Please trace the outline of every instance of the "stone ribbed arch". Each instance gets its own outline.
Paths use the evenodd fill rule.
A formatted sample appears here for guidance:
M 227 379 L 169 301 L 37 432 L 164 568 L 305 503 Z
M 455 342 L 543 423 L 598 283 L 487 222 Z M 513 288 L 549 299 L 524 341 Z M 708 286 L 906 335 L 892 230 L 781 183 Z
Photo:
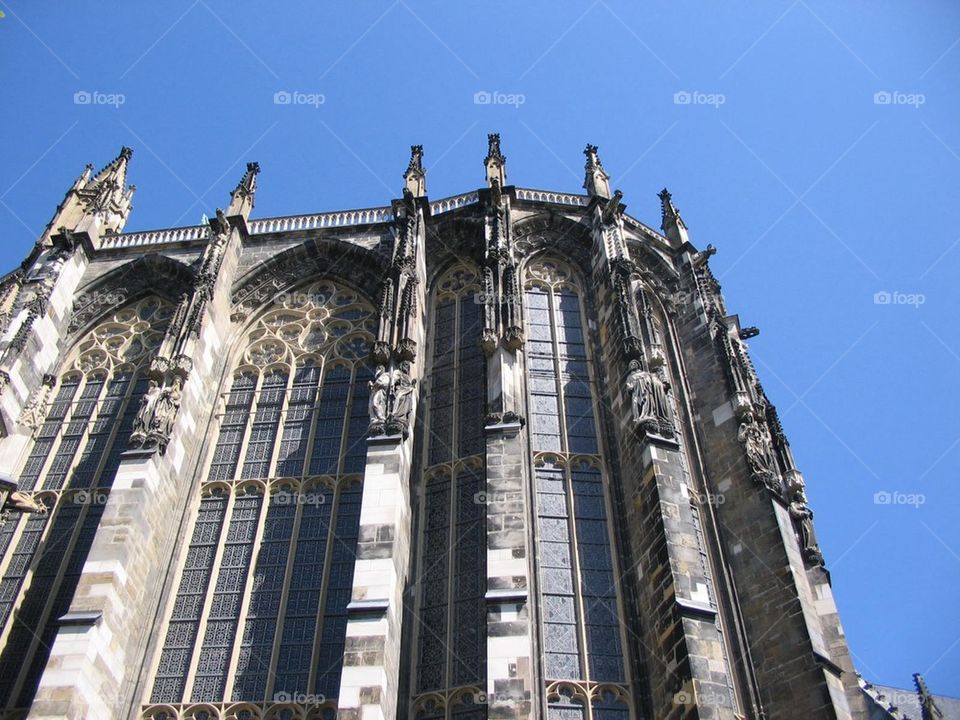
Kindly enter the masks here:
M 515 224 L 513 230 L 514 246 L 518 254 L 526 260 L 542 251 L 550 251 L 576 265 L 587 275 L 591 264 L 592 241 L 589 227 L 584 224 L 556 214 L 551 213 L 527 218 Z
M 378 288 L 390 265 L 390 257 L 384 252 L 334 238 L 323 237 L 313 239 L 280 253 L 259 265 L 234 283 L 231 300 L 233 321 L 238 322 L 245 320 L 258 309 L 270 303 L 276 295 L 299 285 L 307 278 L 328 275 L 356 288 L 368 298 L 376 297 Z
M 194 281 L 194 274 L 190 267 L 181 262 L 157 253 L 151 253 L 124 264 L 95 279 L 79 290 L 75 298 L 74 308 L 68 329 L 70 344 L 95 323 L 112 311 L 149 295 L 155 295 L 175 303 L 181 294 L 189 291 Z

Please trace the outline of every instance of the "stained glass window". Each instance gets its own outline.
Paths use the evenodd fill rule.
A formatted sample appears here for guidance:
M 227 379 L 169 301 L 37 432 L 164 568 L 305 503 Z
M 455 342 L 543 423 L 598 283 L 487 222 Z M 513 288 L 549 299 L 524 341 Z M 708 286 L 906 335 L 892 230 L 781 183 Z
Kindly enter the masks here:
M 620 616 L 615 555 L 607 507 L 603 461 L 598 440 L 595 404 L 598 400 L 590 370 L 590 359 L 581 288 L 577 273 L 561 260 L 536 259 L 528 266 L 525 297 L 528 337 L 530 436 L 535 459 L 536 533 L 543 661 L 547 684 L 556 688 L 548 692 L 548 718 L 559 720 L 590 720 L 630 718 L 629 707 L 618 700 L 627 682 Z M 603 696 L 599 688 L 613 688 Z
M 369 369 L 363 364 L 372 341 L 373 307 L 352 291 L 326 280 L 284 297 L 284 302 L 265 311 L 246 331 L 242 354 L 224 397 L 216 438 L 194 525 L 194 538 L 186 551 L 176 596 L 167 610 L 167 635 L 155 665 L 150 703 L 172 704 L 188 714 L 200 711 L 189 703 L 208 703 L 223 709 L 235 702 L 250 703 L 260 717 L 300 717 L 293 710 L 270 707 L 291 700 L 303 711 L 323 711 L 336 706 L 346 628 L 346 609 L 352 590 L 366 444 Z M 217 532 L 200 531 L 211 522 L 207 508 L 214 498 L 222 498 Z M 143 710 L 146 717 L 163 710 L 147 705 Z M 191 598 L 188 614 L 181 598 Z
M 109 314 L 82 338 L 67 357 L 20 475 L 20 488 L 48 507 L 48 515 L 31 515 L 7 523 L 0 534 L 0 550 L 5 556 L 5 570 L 0 582 L 0 631 L 7 627 L 7 640 L 0 655 L 0 710 L 29 707 L 57 634 L 59 618 L 68 612 L 102 514 L 141 397 L 146 387 L 144 370 L 161 341 L 173 307 L 155 297 L 147 297 Z
M 471 699 L 486 683 L 486 522 L 483 424 L 486 403 L 485 360 L 480 345 L 484 306 L 476 301 L 480 289 L 475 269 L 457 265 L 443 274 L 434 291 L 429 380 L 427 397 L 428 425 L 426 463 L 421 486 L 419 509 L 418 603 L 416 629 L 414 700 L 417 718 L 486 718 L 486 706 Z M 468 700 L 444 705 L 430 704 L 426 692 L 466 687 Z

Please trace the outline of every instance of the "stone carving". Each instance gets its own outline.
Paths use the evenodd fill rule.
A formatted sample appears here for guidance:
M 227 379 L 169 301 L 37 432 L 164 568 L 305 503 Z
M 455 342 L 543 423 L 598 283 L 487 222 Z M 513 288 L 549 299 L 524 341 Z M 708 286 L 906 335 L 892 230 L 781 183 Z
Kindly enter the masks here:
M 668 394 L 670 386 L 658 373 L 644 370 L 636 359 L 630 363 L 626 385 L 631 397 L 631 415 L 633 423 L 640 433 L 668 438 L 673 438 L 676 433 L 672 410 Z
M 812 565 L 823 566 L 823 557 L 816 538 L 813 523 L 813 513 L 809 508 L 803 485 L 794 487 L 788 511 L 796 526 L 801 549 L 805 560 Z
M 183 378 L 174 375 L 170 385 L 161 388 L 156 380 L 150 379 L 147 391 L 141 400 L 137 415 L 133 423 L 133 432 L 130 439 L 130 445 L 146 449 L 156 448 L 163 455 L 169 441 L 173 426 L 181 404 Z
M 389 396 L 391 381 L 390 372 L 382 365 L 376 368 L 374 379 L 369 382 L 370 391 L 369 396 L 369 413 L 371 420 L 369 433 L 373 435 L 384 433 L 387 416 Z
M 49 374 L 45 374 L 40 385 L 34 392 L 20 416 L 19 423 L 23 426 L 34 431 L 41 426 L 46 415 L 48 401 L 51 392 L 56 383 L 56 376 Z
M 744 449 L 753 481 L 758 484 L 763 485 L 773 490 L 777 491 L 777 479 L 776 464 L 771 445 L 771 439 L 764 423 L 758 422 L 751 411 L 744 415 L 738 430 L 738 440 Z
M 145 442 L 151 426 L 153 419 L 156 403 L 161 391 L 159 387 L 158 382 L 154 379 L 150 379 L 147 390 L 141 398 L 137 414 L 133 421 L 132 428 L 131 444 L 137 444 L 141 445 Z
M 371 420 L 368 432 L 370 436 L 403 434 L 407 438 L 410 424 L 416 380 L 411 377 L 411 362 L 401 361 L 400 366 L 392 369 L 378 365 L 373 379 L 369 384 L 370 388 L 369 411 Z
M 10 510 L 21 513 L 27 513 L 46 514 L 48 509 L 45 505 L 32 497 L 27 493 L 20 491 L 13 491 L 8 496 L 2 508 L 3 513 Z

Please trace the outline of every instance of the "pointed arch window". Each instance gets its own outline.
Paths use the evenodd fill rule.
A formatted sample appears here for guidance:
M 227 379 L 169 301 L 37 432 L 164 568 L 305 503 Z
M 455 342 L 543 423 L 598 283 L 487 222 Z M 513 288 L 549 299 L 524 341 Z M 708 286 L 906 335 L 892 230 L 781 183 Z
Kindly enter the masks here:
M 604 458 L 600 448 L 596 403 L 600 400 L 592 374 L 582 287 L 577 273 L 564 262 L 547 257 L 532 260 L 526 270 L 525 295 L 528 329 L 527 351 L 531 450 L 534 456 L 535 538 L 543 672 L 547 685 L 547 718 L 594 720 L 631 717 L 626 690 L 628 681 L 621 616 L 622 599 L 618 595 L 618 573 Z
M 413 694 L 414 717 L 486 718 L 485 706 L 472 700 L 486 685 L 486 534 L 484 450 L 485 362 L 480 345 L 483 318 L 478 274 L 474 268 L 458 265 L 445 272 L 435 284 L 430 345 L 432 349 L 427 400 L 426 447 L 418 512 L 417 599 Z
M 337 707 L 348 603 L 351 595 L 359 519 L 370 372 L 364 361 L 373 339 L 374 311 L 369 302 L 341 284 L 325 280 L 281 297 L 284 302 L 265 311 L 243 335 L 241 358 L 224 395 L 215 442 L 197 502 L 199 506 L 166 617 L 164 639 L 154 666 L 143 717 L 160 717 L 171 708 L 186 715 L 212 706 L 220 713 L 240 702 L 263 717 L 290 703 L 303 715 Z
M 0 534 L 0 687 L 0 709 L 29 708 L 58 630 L 58 619 L 67 613 L 106 502 L 142 396 L 147 386 L 146 370 L 155 349 L 159 347 L 173 309 L 167 302 L 151 295 L 106 315 L 83 337 L 69 355 L 20 473 L 20 488 L 48 507 L 48 513 L 8 520 Z

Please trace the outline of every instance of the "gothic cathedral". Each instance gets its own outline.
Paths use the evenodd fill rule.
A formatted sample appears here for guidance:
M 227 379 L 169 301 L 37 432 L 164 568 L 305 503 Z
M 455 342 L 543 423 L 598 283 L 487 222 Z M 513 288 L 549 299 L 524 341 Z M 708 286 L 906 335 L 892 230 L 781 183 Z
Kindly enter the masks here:
M 385 207 L 282 217 L 251 218 L 260 167 L 251 162 L 226 206 L 201 225 L 125 234 L 134 188 L 128 185 L 129 148 L 98 172 L 90 165 L 75 181 L 26 260 L 0 283 L 0 449 L 4 518 L 0 531 L 0 717 L 39 720 L 409 720 L 532 718 L 555 720 L 783 720 L 899 718 L 854 671 L 799 473 L 784 433 L 747 354 L 745 341 L 757 332 L 728 312 L 708 262 L 715 248 L 696 250 L 669 192 L 662 190 L 660 231 L 633 218 L 610 183 L 595 146 L 585 148 L 585 195 L 510 186 L 498 135 L 490 135 L 483 187 L 444 199 L 428 200 L 422 147 L 414 146 L 399 197 Z M 936 700 L 924 690 L 917 706 L 935 718 Z

